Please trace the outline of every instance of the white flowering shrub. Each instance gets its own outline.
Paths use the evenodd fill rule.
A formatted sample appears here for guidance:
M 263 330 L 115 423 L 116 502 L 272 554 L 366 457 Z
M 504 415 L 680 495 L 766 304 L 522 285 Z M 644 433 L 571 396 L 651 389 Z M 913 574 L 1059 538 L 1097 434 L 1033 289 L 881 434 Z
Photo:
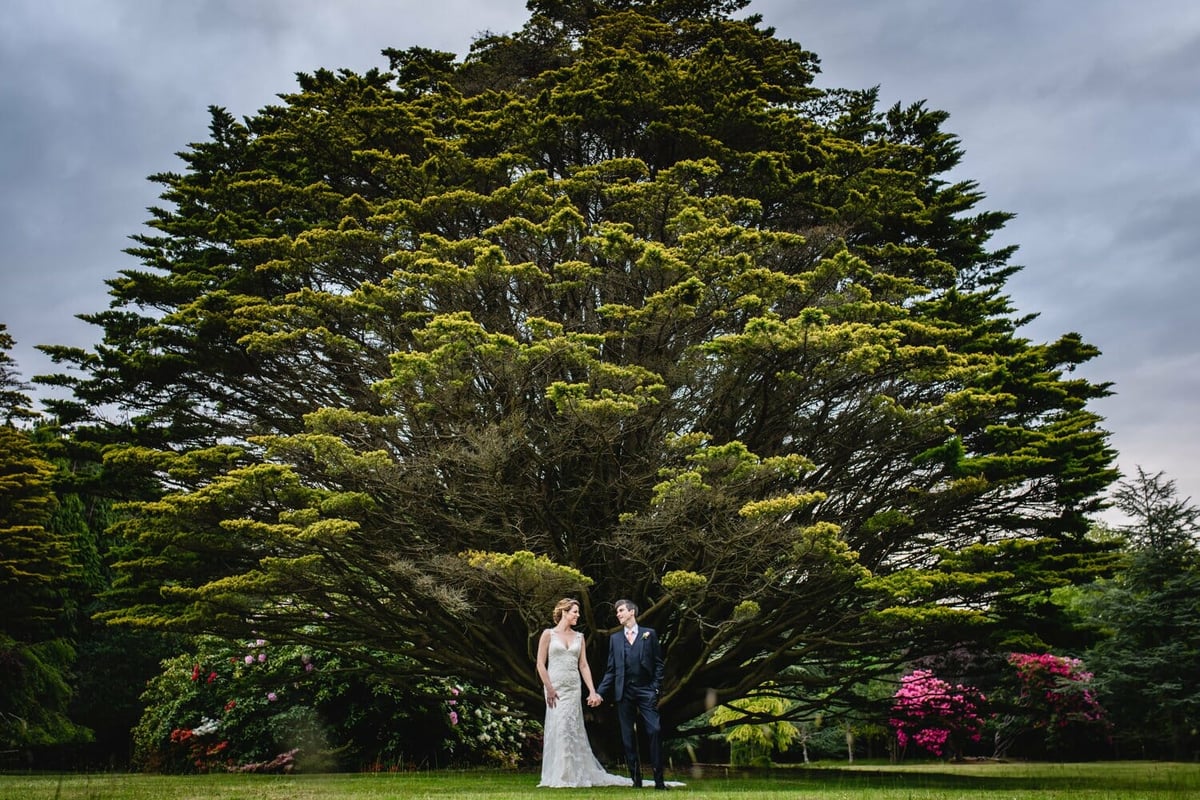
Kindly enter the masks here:
M 499 693 L 467 683 L 448 683 L 444 686 L 446 715 L 451 727 L 451 735 L 447 740 L 448 749 L 456 759 L 510 768 L 515 768 L 533 752 L 540 750 L 541 725 L 516 713 Z

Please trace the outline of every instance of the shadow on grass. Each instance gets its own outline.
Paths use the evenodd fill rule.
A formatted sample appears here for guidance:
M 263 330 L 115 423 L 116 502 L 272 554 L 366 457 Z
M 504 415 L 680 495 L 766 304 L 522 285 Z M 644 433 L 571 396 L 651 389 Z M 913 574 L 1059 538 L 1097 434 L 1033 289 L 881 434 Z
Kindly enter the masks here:
M 926 765 L 910 768 L 775 767 L 767 769 L 725 767 L 717 765 L 701 765 L 676 771 L 680 778 L 722 783 L 722 788 L 737 792 L 738 783 L 753 784 L 753 788 L 761 788 L 763 784 L 777 783 L 798 788 L 859 790 L 874 789 L 906 790 L 910 789 L 981 791 L 1084 790 L 1109 791 L 1195 788 L 1200 797 L 1200 768 L 1175 765 L 1156 768 L 1156 762 L 1138 762 L 1135 766 L 1127 764 L 1044 764 L 1030 765 L 996 764 L 994 773 L 989 772 L 990 765 L 971 765 L 964 768 L 956 764 Z

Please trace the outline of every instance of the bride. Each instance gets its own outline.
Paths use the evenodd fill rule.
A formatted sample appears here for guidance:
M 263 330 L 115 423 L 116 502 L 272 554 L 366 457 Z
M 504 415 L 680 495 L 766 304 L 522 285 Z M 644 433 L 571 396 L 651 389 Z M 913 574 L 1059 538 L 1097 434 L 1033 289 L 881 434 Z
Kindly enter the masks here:
M 567 598 L 559 601 L 553 611 L 554 627 L 543 631 L 539 641 L 537 659 L 537 671 L 543 685 L 546 702 L 543 757 L 540 787 L 631 786 L 630 778 L 607 773 L 592 752 L 585 730 L 582 713 L 581 680 L 587 687 L 590 700 L 599 700 L 587 660 L 584 635 L 574 630 L 580 615 L 579 601 Z

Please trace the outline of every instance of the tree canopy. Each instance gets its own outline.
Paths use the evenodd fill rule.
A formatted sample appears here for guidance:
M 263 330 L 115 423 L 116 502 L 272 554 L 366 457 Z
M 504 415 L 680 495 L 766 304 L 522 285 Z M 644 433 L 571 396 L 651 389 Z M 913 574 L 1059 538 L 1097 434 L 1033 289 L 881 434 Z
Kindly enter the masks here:
M 1069 373 L 1098 352 L 1074 333 L 1045 344 L 1028 341 L 1004 288 L 1013 249 L 988 246 L 1009 215 L 975 209 L 984 195 L 972 181 L 945 178 L 962 154 L 943 113 L 917 103 L 880 110 L 874 90 L 816 90 L 817 57 L 741 12 L 745 0 L 534 0 L 521 32 L 481 35 L 465 58 L 423 48 L 386 51 L 388 70 L 301 74 L 298 89 L 242 121 L 214 107 L 209 138 L 180 153 L 186 169 L 157 175 L 164 201 L 131 251 L 143 264 L 109 280 L 112 308 L 86 316 L 104 332 L 95 349 L 44 348 L 83 374 L 54 379 L 76 393 L 54 411 L 75 424 L 103 425 L 96 409 L 115 409 L 109 465 L 152 470 L 165 493 L 133 504 L 123 530 L 135 547 L 118 584 L 118 623 L 315 642 L 333 650 L 380 649 L 410 656 L 415 669 L 487 681 L 540 709 L 532 650 L 556 597 L 580 593 L 586 630 L 605 630 L 615 597 L 635 597 L 668 648 L 663 715 L 674 724 L 700 714 L 711 691 L 730 701 L 771 680 L 773 689 L 808 704 L 944 643 L 1028 632 L 1020 600 L 1090 575 L 1087 517 L 1114 476 L 1106 433 L 1087 404 L 1108 390 Z

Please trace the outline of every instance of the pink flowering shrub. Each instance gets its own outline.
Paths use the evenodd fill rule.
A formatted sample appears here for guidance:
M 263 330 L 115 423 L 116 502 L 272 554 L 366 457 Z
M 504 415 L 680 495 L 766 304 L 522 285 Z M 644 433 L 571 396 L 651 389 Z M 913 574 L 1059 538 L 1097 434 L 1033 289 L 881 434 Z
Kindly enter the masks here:
M 910 743 L 936 756 L 946 755 L 953 758 L 961 758 L 964 747 L 968 741 L 979 741 L 984 722 L 979 711 L 986 699 L 976 688 L 959 685 L 952 686 L 928 670 L 916 670 L 904 676 L 894 697 L 890 722 L 902 751 L 906 750 Z
M 1105 712 L 1091 688 L 1092 673 L 1085 671 L 1081 660 L 1047 653 L 1010 653 L 1007 662 L 1015 668 L 1018 686 L 1014 703 L 1018 707 L 1029 726 L 1045 733 L 1047 747 L 1060 750 L 1070 738 L 1077 739 L 1083 736 L 1107 735 L 1107 722 Z

